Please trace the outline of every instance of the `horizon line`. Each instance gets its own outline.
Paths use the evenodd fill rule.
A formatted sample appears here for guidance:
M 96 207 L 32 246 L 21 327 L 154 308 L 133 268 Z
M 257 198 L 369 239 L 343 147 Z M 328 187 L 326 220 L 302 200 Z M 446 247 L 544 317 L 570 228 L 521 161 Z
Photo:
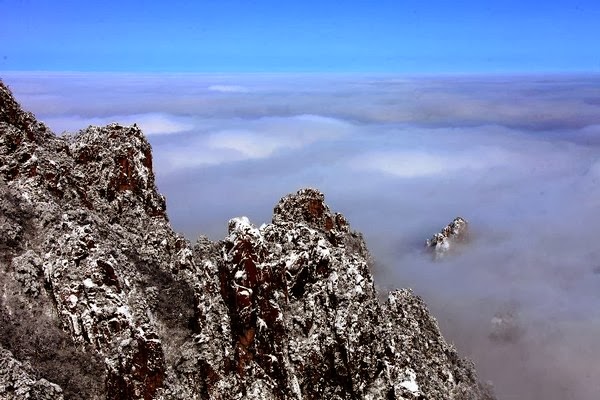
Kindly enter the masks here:
M 600 75 L 600 70 L 567 70 L 513 71 L 460 71 L 438 72 L 360 71 L 243 71 L 174 71 L 160 70 L 154 71 L 134 70 L 33 70 L 0 70 L 0 79 L 4 74 L 11 75 L 39 74 L 52 75 L 131 75 L 174 76 L 179 75 L 200 76 L 314 76 L 390 76 L 412 78 L 451 77 L 517 77 L 542 76 L 583 76 Z

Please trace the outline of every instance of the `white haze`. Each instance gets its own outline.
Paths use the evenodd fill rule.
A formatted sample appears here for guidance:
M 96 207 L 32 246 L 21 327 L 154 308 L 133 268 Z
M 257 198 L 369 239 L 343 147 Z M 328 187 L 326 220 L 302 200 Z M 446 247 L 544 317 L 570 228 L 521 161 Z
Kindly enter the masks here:
M 376 261 L 376 280 L 382 291 L 398 287 L 410 287 L 426 300 L 448 338 L 462 354 L 475 360 L 481 379 L 493 381 L 499 399 L 596 400 L 600 390 L 600 247 L 596 241 L 600 224 L 600 76 L 435 77 L 267 75 L 186 75 L 48 74 L 12 73 L 3 76 L 23 105 L 58 132 L 116 121 L 141 125 L 152 143 L 159 189 L 167 196 L 169 214 L 174 228 L 192 239 L 203 233 L 217 240 L 225 235 L 228 218 L 247 214 L 256 224 L 269 221 L 273 206 L 281 196 L 308 185 L 322 190 L 330 207 L 345 214 L 355 229 L 363 232 Z M 435 261 L 423 251 L 424 240 L 459 214 L 471 221 L 471 241 L 443 261 Z M 506 335 L 498 335 L 493 318 L 510 314 L 514 325 Z

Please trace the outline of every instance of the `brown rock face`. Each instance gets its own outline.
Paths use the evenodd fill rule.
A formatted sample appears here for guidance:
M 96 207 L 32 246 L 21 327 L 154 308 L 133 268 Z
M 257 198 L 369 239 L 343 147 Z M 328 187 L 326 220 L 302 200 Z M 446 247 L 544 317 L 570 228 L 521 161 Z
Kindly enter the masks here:
M 31 115 L 22 111 L 5 86 L 0 83 L 0 288 L 0 396 L 4 399 L 46 398 L 85 399 L 383 399 L 492 399 L 490 391 L 478 383 L 473 367 L 445 342 L 423 302 L 406 289 L 390 293 L 386 303 L 380 304 L 369 266 L 370 257 L 361 235 L 351 230 L 343 215 L 331 212 L 319 190 L 303 189 L 278 201 L 271 224 L 257 228 L 245 217 L 230 220 L 228 237 L 217 243 L 201 237 L 194 246 L 172 231 L 166 216 L 164 198 L 156 191 L 150 145 L 138 128 L 118 125 L 88 128 L 72 136 L 55 137 Z
M 53 304 L 55 323 L 70 334 L 73 354 L 85 358 L 85 353 L 97 354 L 107 362 L 102 370 L 86 370 L 84 361 L 73 372 L 74 378 L 62 373 L 64 357 L 56 357 L 56 368 L 50 368 L 53 350 L 49 348 L 47 354 L 38 349 L 33 353 L 42 370 L 51 373 L 47 378 L 66 386 L 67 399 L 82 389 L 78 385 L 91 380 L 105 387 L 105 392 L 94 390 L 94 398 L 155 398 L 164 381 L 166 369 L 162 344 L 146 311 L 146 300 L 135 293 L 143 288 L 143 283 L 155 281 L 161 266 L 167 268 L 176 255 L 163 249 L 179 240 L 169 228 L 164 211 L 164 199 L 156 192 L 151 165 L 145 158 L 151 153 L 150 146 L 137 128 L 126 128 L 115 125 L 104 128 L 89 128 L 74 137 L 59 138 L 54 136 L 30 114 L 24 113 L 12 98 L 7 88 L 0 84 L 1 109 L 0 132 L 0 190 L 2 205 L 8 219 L 0 221 L 6 230 L 1 271 L 4 285 L 15 286 L 8 294 L 29 298 L 32 310 L 43 309 L 46 314 L 48 304 Z M 8 325 L 16 327 L 32 317 L 15 311 L 14 301 L 5 298 L 0 304 Z M 0 344 L 19 354 L 28 352 L 15 346 L 31 342 L 6 338 Z M 148 243 L 145 237 L 147 229 L 164 235 L 160 243 Z M 28 327 L 36 338 L 47 336 L 44 325 Z M 141 264 L 148 271 L 138 272 Z
M 107 203 L 120 213 L 125 212 L 132 208 L 132 203 L 138 203 L 146 214 L 151 217 L 158 216 L 166 218 L 164 198 L 156 192 L 152 167 L 151 148 L 140 129 L 135 126 L 131 127 L 124 127 L 118 124 L 112 124 L 106 127 L 90 127 L 80 132 L 71 139 L 70 147 L 75 161 L 74 174 L 83 185 L 97 189 L 97 193 L 92 192 L 89 200 L 96 209 L 103 209 Z
M 327 206 L 324 202 L 324 195 L 317 190 L 308 188 L 300 190 L 297 195 L 291 196 L 287 196 L 281 199 L 274 209 L 273 223 L 283 223 L 288 222 L 305 223 L 314 228 L 320 229 L 328 232 L 334 229 L 344 232 L 348 230 L 347 222 L 343 216 L 338 213 L 332 214 Z
M 148 400 L 156 398 L 157 390 L 163 386 L 165 375 L 165 370 L 163 354 L 160 341 L 157 335 L 143 337 L 141 336 L 132 341 L 128 346 L 124 347 L 125 352 L 120 355 L 121 368 L 115 371 L 111 371 L 107 379 L 106 394 L 106 399 L 141 399 Z

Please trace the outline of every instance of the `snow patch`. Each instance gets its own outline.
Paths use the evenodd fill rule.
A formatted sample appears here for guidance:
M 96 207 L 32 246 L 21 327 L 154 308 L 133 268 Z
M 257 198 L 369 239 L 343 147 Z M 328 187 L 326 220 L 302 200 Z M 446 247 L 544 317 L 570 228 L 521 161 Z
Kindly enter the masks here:
M 89 289 L 89 288 L 93 288 L 97 286 L 90 278 L 86 278 L 83 282 L 84 286 Z
M 240 270 L 236 272 L 234 278 L 236 280 L 245 280 L 247 276 L 246 271 L 244 270 Z
M 70 307 L 72 308 L 76 306 L 78 301 L 78 297 L 73 294 L 71 294 L 67 299 L 70 303 Z
M 117 313 L 124 315 L 127 319 L 131 319 L 132 317 L 128 306 L 126 305 L 122 305 L 117 308 Z
M 257 317 L 257 324 L 259 332 L 260 332 L 267 329 L 268 327 L 265 321 L 259 317 Z
M 416 372 L 410 368 L 406 368 L 404 372 L 403 377 L 404 381 L 400 382 L 399 385 L 403 387 L 415 395 L 419 395 L 420 389 L 416 381 Z

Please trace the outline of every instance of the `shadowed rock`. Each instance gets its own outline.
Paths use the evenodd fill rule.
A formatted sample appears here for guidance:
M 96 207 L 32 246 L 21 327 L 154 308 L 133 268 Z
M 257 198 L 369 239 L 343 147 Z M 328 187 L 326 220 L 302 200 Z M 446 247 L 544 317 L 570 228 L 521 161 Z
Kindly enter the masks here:
M 12 353 L 0 347 L 0 398 L 6 399 L 23 400 L 27 399 L 46 400 L 62 400 L 63 396 L 62 389 L 57 385 L 48 381 L 43 378 L 37 378 L 31 366 L 18 361 L 13 357 Z

